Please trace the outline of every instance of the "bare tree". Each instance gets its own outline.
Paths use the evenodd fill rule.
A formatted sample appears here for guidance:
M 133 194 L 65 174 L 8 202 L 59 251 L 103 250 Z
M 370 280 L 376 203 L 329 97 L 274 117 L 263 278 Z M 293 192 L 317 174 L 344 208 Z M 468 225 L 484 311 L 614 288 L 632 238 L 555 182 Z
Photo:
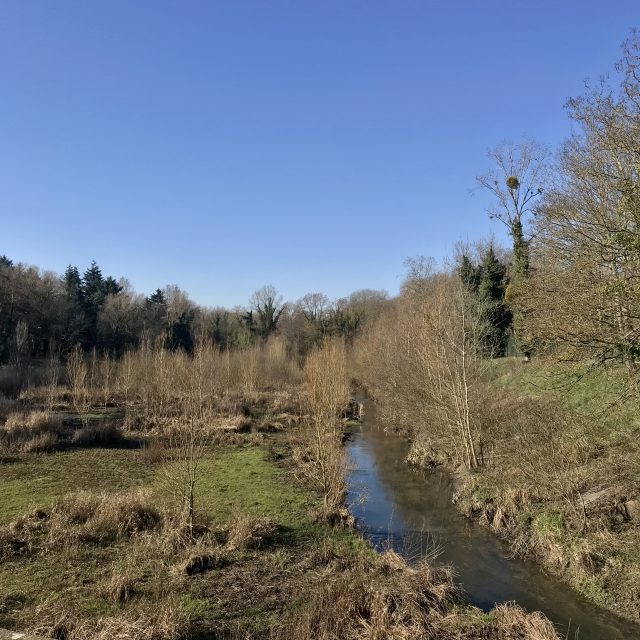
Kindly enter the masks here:
M 513 267 L 510 280 L 517 286 L 507 288 L 506 301 L 512 309 L 514 337 L 517 346 L 528 360 L 532 350 L 531 336 L 526 333 L 526 325 L 521 302 L 516 293 L 525 291 L 522 281 L 530 272 L 529 240 L 525 235 L 525 226 L 535 215 L 535 209 L 549 180 L 548 151 L 533 141 L 528 140 L 519 144 L 505 143 L 491 150 L 488 156 L 493 160 L 494 168 L 487 173 L 476 178 L 478 185 L 495 196 L 495 203 L 489 210 L 489 216 L 500 221 L 507 227 L 513 243 Z
M 195 524 L 196 494 L 197 485 L 201 478 L 201 465 L 209 441 L 206 420 L 185 413 L 170 434 L 171 463 L 163 468 L 165 483 L 169 490 L 178 501 L 184 521 L 190 532 L 193 536 Z
M 23 320 L 19 320 L 16 325 L 14 334 L 12 354 L 18 384 L 19 388 L 26 384 L 27 380 L 30 361 L 29 334 L 29 325 Z
M 514 260 L 516 272 L 525 275 L 529 267 L 528 250 L 524 227 L 529 218 L 533 216 L 536 202 L 543 192 L 548 178 L 548 151 L 533 141 L 529 140 L 519 144 L 511 143 L 504 143 L 489 151 L 489 155 L 495 166 L 487 173 L 479 176 L 475 179 L 480 187 L 487 190 L 495 196 L 496 202 L 489 210 L 490 218 L 499 220 L 506 226 L 513 241 Z
M 624 57 L 618 66 L 623 78 L 619 88 L 610 88 L 605 82 L 569 102 L 569 114 L 577 125 L 573 136 L 565 143 L 560 155 L 556 185 L 548 194 L 536 220 L 536 238 L 531 248 L 535 270 L 523 299 L 528 305 L 526 316 L 529 330 L 559 358 L 571 360 L 588 359 L 599 365 L 613 360 L 624 361 L 633 366 L 640 358 L 640 144 L 640 39 L 637 34 L 624 45 Z
M 50 413 L 53 410 L 60 377 L 60 357 L 59 348 L 53 340 L 50 340 L 48 348 L 48 353 L 46 363 L 46 377 L 47 399 L 47 408 Z
M 326 316 L 330 306 L 329 298 L 324 293 L 308 293 L 300 299 L 299 304 L 306 319 L 320 330 L 325 330 Z
M 432 261 L 421 259 L 409 262 L 409 273 L 400 297 L 358 344 L 361 375 L 380 403 L 383 418 L 395 424 L 403 424 L 416 433 L 416 444 L 426 456 L 443 452 L 471 469 L 483 465 L 483 377 L 488 361 L 482 355 L 487 333 L 482 304 L 466 287 L 457 272 L 436 272 Z

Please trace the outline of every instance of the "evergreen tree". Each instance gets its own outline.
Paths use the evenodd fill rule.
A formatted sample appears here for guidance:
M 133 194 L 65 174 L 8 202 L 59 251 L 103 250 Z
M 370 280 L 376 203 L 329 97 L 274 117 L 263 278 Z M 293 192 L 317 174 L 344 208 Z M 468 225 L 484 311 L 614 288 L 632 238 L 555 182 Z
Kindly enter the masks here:
M 492 245 L 483 253 L 480 265 L 475 265 L 471 260 L 468 255 L 464 254 L 460 257 L 458 269 L 459 277 L 470 292 L 474 295 L 483 328 L 483 335 L 481 339 L 481 349 L 483 355 L 489 357 L 493 356 L 498 357 L 505 355 L 512 321 L 511 313 L 505 302 L 505 293 L 507 281 L 507 267 L 498 260 Z
M 168 327 L 167 312 L 167 304 L 166 297 L 161 289 L 157 288 L 156 291 L 145 299 L 144 320 L 145 328 L 149 335 L 154 339 L 167 332 Z
M 477 294 L 480 280 L 480 267 L 474 266 L 467 254 L 463 254 L 460 258 L 458 270 L 463 283 L 465 284 L 472 293 Z
M 109 276 L 103 281 L 103 288 L 104 296 L 112 295 L 116 295 L 123 291 L 123 288 L 113 277 Z
M 85 343 L 87 338 L 88 324 L 84 309 L 84 295 L 82 285 L 82 280 L 78 268 L 70 264 L 65 271 L 62 280 L 66 294 L 66 302 L 67 302 L 65 318 L 64 322 L 65 328 L 61 338 L 61 349 L 65 352 L 73 348 L 74 344 Z
M 89 313 L 97 313 L 98 308 L 104 302 L 105 292 L 104 280 L 100 269 L 96 262 L 92 261 L 90 267 L 84 272 L 82 280 L 82 288 L 85 305 Z
M 478 270 L 479 274 L 478 295 L 487 328 L 487 333 L 485 341 L 485 351 L 487 355 L 505 356 L 509 330 L 511 326 L 511 313 L 504 300 L 506 285 L 507 267 L 499 261 L 492 246 L 490 246 L 483 256 Z
M 65 271 L 63 277 L 63 281 L 69 302 L 76 304 L 82 304 L 84 298 L 81 278 L 77 267 L 69 265 Z
M 164 294 L 162 290 L 158 288 L 154 293 L 149 296 L 145 300 L 147 307 L 151 306 L 156 305 L 166 306 L 166 299 Z

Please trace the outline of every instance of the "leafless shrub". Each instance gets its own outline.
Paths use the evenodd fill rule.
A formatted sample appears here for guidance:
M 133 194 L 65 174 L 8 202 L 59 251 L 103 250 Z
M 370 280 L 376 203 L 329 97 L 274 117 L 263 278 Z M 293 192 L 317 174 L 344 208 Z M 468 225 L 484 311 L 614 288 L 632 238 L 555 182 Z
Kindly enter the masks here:
M 375 325 L 359 344 L 359 371 L 362 379 L 379 402 L 383 421 L 402 426 L 417 434 L 424 452 L 432 448 L 447 459 L 464 465 L 470 469 L 480 467 L 484 462 L 483 406 L 485 402 L 482 380 L 489 361 L 481 356 L 486 328 L 481 304 L 474 299 L 454 272 L 435 273 L 421 263 L 413 263 L 397 305 Z
M 323 495 L 324 509 L 328 517 L 339 509 L 342 503 L 346 486 L 346 460 L 342 440 L 341 416 L 349 397 L 349 388 L 346 365 L 346 358 L 344 342 L 329 339 L 321 348 L 314 351 L 308 356 L 303 373 L 304 377 L 303 406 L 306 413 L 303 429 L 305 444 L 310 454 L 306 466 L 310 476 L 318 485 Z
M 151 437 L 144 445 L 141 452 L 143 462 L 147 465 L 152 465 L 161 463 L 167 460 L 168 454 L 167 448 L 165 442 L 161 439 L 157 437 Z

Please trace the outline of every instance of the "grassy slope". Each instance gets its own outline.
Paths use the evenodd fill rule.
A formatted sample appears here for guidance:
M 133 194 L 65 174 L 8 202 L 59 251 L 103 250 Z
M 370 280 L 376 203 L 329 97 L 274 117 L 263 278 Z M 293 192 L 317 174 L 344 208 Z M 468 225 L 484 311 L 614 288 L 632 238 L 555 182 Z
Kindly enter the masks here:
M 507 359 L 495 362 L 494 381 L 497 386 L 515 393 L 550 399 L 573 412 L 574 422 L 566 427 L 586 439 L 592 453 L 576 472 L 583 494 L 612 487 L 629 499 L 640 495 L 640 401 L 629 373 L 623 369 L 613 369 L 606 372 L 537 362 L 527 364 Z M 610 608 L 635 620 L 640 620 L 640 525 L 637 521 L 625 522 L 616 513 L 614 517 L 590 514 L 585 532 L 576 516 L 572 519 L 566 501 L 544 499 L 537 503 L 529 505 L 517 517 L 518 526 L 515 533 L 526 548 L 533 546 L 548 566 L 556 571 L 597 604 Z M 479 479 L 478 495 L 496 496 L 505 490 L 504 483 L 510 483 L 508 474 L 488 474 Z

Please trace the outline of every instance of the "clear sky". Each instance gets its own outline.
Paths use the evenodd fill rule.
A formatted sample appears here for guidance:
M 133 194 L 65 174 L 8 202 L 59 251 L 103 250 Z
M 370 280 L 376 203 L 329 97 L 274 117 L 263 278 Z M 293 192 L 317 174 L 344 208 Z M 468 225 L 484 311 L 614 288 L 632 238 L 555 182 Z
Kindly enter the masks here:
M 0 254 L 61 273 L 70 262 L 84 269 L 93 258 L 110 275 L 127 277 L 143 293 L 174 282 L 201 304 L 245 304 L 253 290 L 271 282 L 289 301 L 316 290 L 337 298 L 361 287 L 397 291 L 406 256 L 448 254 L 456 240 L 505 234 L 483 214 L 488 198 L 471 192 L 475 175 L 487 169 L 486 150 L 501 140 L 529 136 L 554 146 L 570 131 L 563 105 L 567 97 L 582 93 L 585 79 L 609 72 L 620 55 L 620 43 L 640 21 L 639 0 L 463 0 L 458 2 L 343 0 L 306 1 L 0 0 Z

